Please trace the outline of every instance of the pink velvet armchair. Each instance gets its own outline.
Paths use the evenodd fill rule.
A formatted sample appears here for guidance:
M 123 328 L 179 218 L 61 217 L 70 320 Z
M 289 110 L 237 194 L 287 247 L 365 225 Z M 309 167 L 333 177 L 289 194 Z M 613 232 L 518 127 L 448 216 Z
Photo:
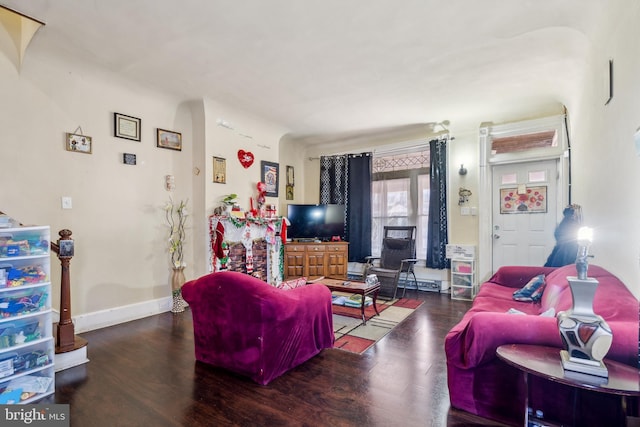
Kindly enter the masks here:
M 259 384 L 266 385 L 272 380 L 320 353 L 322 349 L 333 347 L 334 337 L 332 320 L 331 293 L 325 285 L 313 284 L 289 290 L 278 289 L 258 279 L 245 274 L 225 271 L 209 274 L 184 284 L 182 291 L 183 298 L 189 303 L 193 317 L 195 356 L 198 361 L 220 367 L 250 378 Z

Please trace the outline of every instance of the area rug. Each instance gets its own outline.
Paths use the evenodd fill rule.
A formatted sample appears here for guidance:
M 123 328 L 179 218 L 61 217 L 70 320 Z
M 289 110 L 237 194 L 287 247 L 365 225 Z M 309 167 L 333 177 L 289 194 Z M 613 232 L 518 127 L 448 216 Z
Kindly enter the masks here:
M 333 305 L 333 326 L 335 338 L 334 348 L 360 354 L 367 350 L 415 311 L 424 302 L 417 300 L 404 298 L 387 301 L 378 301 L 377 305 L 380 316 L 376 315 L 372 305 L 365 308 L 366 325 L 362 325 L 361 309 L 342 306 Z

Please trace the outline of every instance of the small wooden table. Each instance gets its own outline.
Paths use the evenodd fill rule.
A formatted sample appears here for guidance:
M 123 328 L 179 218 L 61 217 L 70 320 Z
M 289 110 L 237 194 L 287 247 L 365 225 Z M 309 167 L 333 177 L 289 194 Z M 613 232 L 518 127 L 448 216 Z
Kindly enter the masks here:
M 576 394 L 580 388 L 600 393 L 612 394 L 621 396 L 623 411 L 626 415 L 627 410 L 626 397 L 640 396 L 639 369 L 615 361 L 603 360 L 608 370 L 608 378 L 605 382 L 593 376 L 565 371 L 562 365 L 559 348 L 541 346 L 537 345 L 511 344 L 498 347 L 496 353 L 501 360 L 523 372 L 527 395 L 525 402 L 525 427 L 529 420 L 527 408 L 529 404 L 529 394 L 528 373 L 545 379 L 573 387 Z M 574 409 L 574 424 L 575 422 L 575 407 Z M 577 393 L 574 397 L 574 403 L 577 396 Z
M 376 315 L 379 315 L 376 304 L 377 298 L 380 288 L 380 284 L 378 281 L 376 284 L 370 285 L 364 282 L 339 280 L 335 279 L 323 279 L 317 281 L 325 285 L 332 291 L 349 293 L 361 295 L 362 297 L 361 313 L 362 313 L 363 324 L 366 324 L 365 309 L 365 302 L 366 296 L 371 295 L 372 297 L 373 305 Z

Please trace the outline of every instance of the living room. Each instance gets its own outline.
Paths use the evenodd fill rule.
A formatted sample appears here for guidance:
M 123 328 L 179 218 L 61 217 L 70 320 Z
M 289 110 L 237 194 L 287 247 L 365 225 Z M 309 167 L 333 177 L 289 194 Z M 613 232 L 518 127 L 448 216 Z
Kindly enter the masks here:
M 502 112 L 486 116 L 483 104 L 474 105 L 472 117 L 455 119 L 456 108 L 424 107 L 423 117 L 397 121 L 392 133 L 383 125 L 361 132 L 362 116 L 373 115 L 369 110 L 353 111 L 328 135 L 306 128 L 311 137 L 294 132 L 290 125 L 278 122 L 245 107 L 257 101 L 240 97 L 225 103 L 197 92 L 186 95 L 133 81 L 128 75 L 149 52 L 127 49 L 126 39 L 104 51 L 82 50 L 82 54 L 52 48 L 61 40 L 71 46 L 82 41 L 64 39 L 57 29 L 65 19 L 89 21 L 89 17 L 37 1 L 30 5 L 2 0 L 1 4 L 44 21 L 21 58 L 10 48 L 13 42 L 3 32 L 0 74 L 3 143 L 0 147 L 2 186 L 0 209 L 25 223 L 50 225 L 53 233 L 65 228 L 72 230 L 77 252 L 72 262 L 72 311 L 78 334 L 169 310 L 170 299 L 164 208 L 170 194 L 165 188 L 166 175 L 174 176 L 173 200 L 188 200 L 189 219 L 185 255 L 187 279 L 208 273 L 209 257 L 207 219 L 226 194 L 235 193 L 246 210 L 260 178 L 259 165 L 264 160 L 295 168 L 294 200 L 286 200 L 283 179 L 278 198 L 266 198 L 282 215 L 288 203 L 317 203 L 319 171 L 317 156 L 366 151 L 427 140 L 441 129 L 430 130 L 429 123 L 448 120 L 451 136 L 449 169 L 456 172 L 461 163 L 469 170 L 464 177 L 452 172 L 449 185 L 450 242 L 479 245 L 488 231 L 477 215 L 462 216 L 457 205 L 457 192 L 462 183 L 471 190 L 471 206 L 487 206 L 478 196 L 488 183 L 480 181 L 479 129 L 483 123 L 509 123 L 567 113 L 571 146 L 571 199 L 582 206 L 585 222 L 594 228 L 593 262 L 615 273 L 637 298 L 640 294 L 639 201 L 632 186 L 640 180 L 638 149 L 634 136 L 640 126 L 640 87 L 636 77 L 640 72 L 637 49 L 639 8 L 632 0 L 604 6 L 597 2 L 571 2 L 562 7 L 546 2 L 548 20 L 538 26 L 520 13 L 515 17 L 502 16 L 501 23 L 511 19 L 532 34 L 546 33 L 536 46 L 522 55 L 538 54 L 540 62 L 553 61 L 557 79 L 543 82 L 557 97 L 514 99 L 508 93 L 517 88 L 505 86 L 485 97 L 502 99 Z M 140 141 L 114 137 L 114 112 L 140 119 Z M 76 153 L 65 150 L 66 133 L 84 134 L 92 137 L 92 154 Z M 181 151 L 157 147 L 157 128 L 181 133 Z M 296 104 L 285 91 L 258 101 L 271 105 L 275 113 L 285 104 Z M 213 157 L 226 159 L 226 184 L 213 183 Z M 173 52 L 186 70 L 174 78 L 189 89 L 188 61 L 199 61 Z M 537 76 L 514 66 L 510 73 L 521 76 L 521 86 L 533 85 Z M 246 169 L 236 160 L 239 149 L 254 153 L 254 164 Z M 569 27 L 572 6 L 586 15 L 579 27 Z M 260 70 L 246 70 L 245 85 L 250 88 L 259 79 Z M 210 73 L 212 85 L 235 68 L 229 66 Z M 609 99 L 608 61 L 613 60 L 613 97 Z M 85 42 L 105 37 L 98 31 L 77 36 Z M 136 154 L 136 165 L 123 163 L 123 153 Z M 487 68 L 475 63 L 479 77 L 489 80 Z M 554 45 L 551 37 L 556 37 L 563 50 L 545 55 Z M 59 287 L 54 281 L 53 306 L 59 306 Z M 473 23 L 487 18 L 495 12 L 475 13 Z M 61 197 L 72 198 L 72 209 L 61 208 Z M 116 20 L 94 22 L 99 29 L 115 25 Z M 318 109 L 326 101 L 323 93 L 316 93 Z M 286 87 L 286 81 L 270 81 L 266 85 Z M 145 9 L 149 21 L 162 18 Z M 300 115 L 299 122 L 312 121 L 314 117 Z M 508 35 L 521 34 L 515 23 Z M 52 269 L 52 277 L 60 277 L 59 266 Z M 426 12 L 418 25 L 429 25 Z M 232 62 L 236 51 L 230 50 L 226 62 Z M 154 69 L 147 69 L 150 82 L 154 80 Z M 346 101 L 337 95 L 330 105 Z M 501 45 L 489 52 L 499 57 Z M 516 55 L 513 64 L 525 59 Z M 295 52 L 282 52 L 287 58 Z

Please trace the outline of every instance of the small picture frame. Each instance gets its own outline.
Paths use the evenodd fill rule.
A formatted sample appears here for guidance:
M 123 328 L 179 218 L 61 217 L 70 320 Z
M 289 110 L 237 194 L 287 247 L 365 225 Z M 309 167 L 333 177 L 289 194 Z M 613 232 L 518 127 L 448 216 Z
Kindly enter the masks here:
M 182 137 L 181 133 L 176 132 L 168 130 L 161 129 L 157 128 L 157 147 L 162 148 L 175 150 L 180 151 L 182 150 Z
M 141 119 L 134 117 L 118 113 L 114 113 L 114 136 L 120 138 L 127 139 L 135 141 L 141 141 Z
M 266 186 L 265 195 L 271 197 L 278 197 L 279 179 L 279 165 L 280 164 L 266 161 L 261 161 L 261 180 Z
M 136 165 L 137 161 L 136 156 L 136 154 L 128 153 L 123 153 L 123 163 L 127 165 Z
M 60 240 L 58 241 L 59 253 L 59 257 L 64 258 L 70 258 L 74 256 L 74 240 L 68 239 L 70 240 Z
M 213 182 L 216 183 L 226 184 L 226 159 L 213 156 Z
M 294 167 L 292 166 L 286 166 L 286 171 L 287 175 L 286 184 L 292 186 L 296 185 L 295 184 L 294 179 Z
M 66 144 L 66 150 L 69 151 L 88 154 L 92 154 L 92 138 L 89 136 L 79 134 L 67 133 Z

